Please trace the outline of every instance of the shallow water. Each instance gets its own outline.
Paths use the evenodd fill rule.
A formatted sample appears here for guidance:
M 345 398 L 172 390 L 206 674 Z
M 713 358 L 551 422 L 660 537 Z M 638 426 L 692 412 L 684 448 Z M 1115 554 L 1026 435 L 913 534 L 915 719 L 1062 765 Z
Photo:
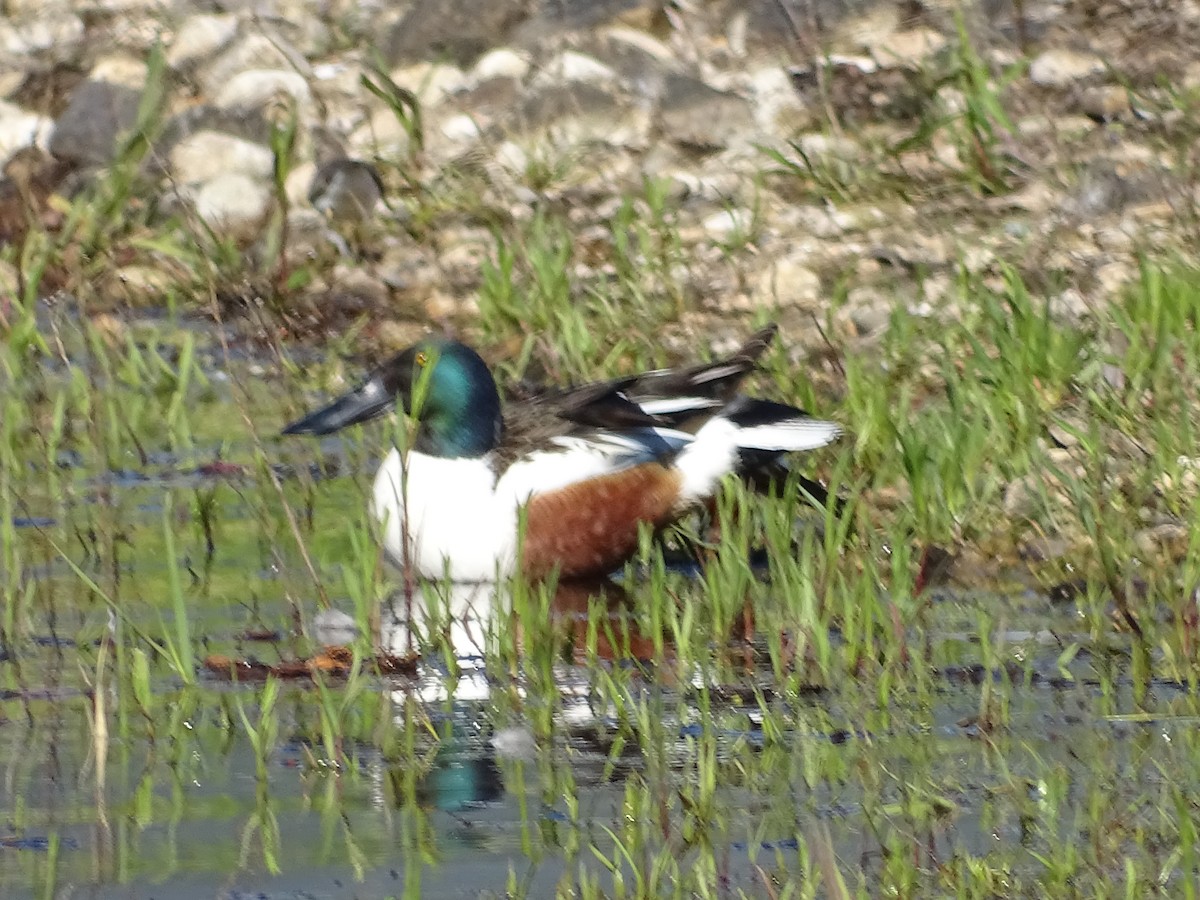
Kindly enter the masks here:
M 0 895 L 94 897 L 461 897 L 573 893 L 779 896 L 783 885 L 811 895 L 826 847 L 849 886 L 913 896 L 957 893 L 970 866 L 985 867 L 1001 895 L 1034 892 L 1033 886 L 1122 880 L 1131 865 L 1177 887 L 1194 863 L 1180 848 L 1200 797 L 1195 695 L 1181 684 L 1133 678 L 1127 640 L 1089 637 L 1075 608 L 1025 588 L 935 594 L 921 622 L 906 635 L 922 662 L 814 683 L 773 675 L 766 638 L 648 661 L 650 640 L 628 658 L 607 659 L 594 620 L 605 611 L 574 594 L 556 597 L 542 640 L 527 616 L 517 637 L 511 598 L 482 589 L 459 590 L 428 619 L 418 597 L 411 642 L 403 597 L 394 598 L 384 632 L 398 654 L 425 647 L 412 673 L 287 679 L 270 714 L 263 716 L 264 682 L 234 683 L 199 662 L 210 654 L 274 664 L 303 657 L 320 642 L 322 589 L 335 609 L 352 613 L 376 567 L 362 513 L 373 456 L 343 441 L 275 443 L 270 437 L 284 417 L 268 402 L 250 409 L 274 463 L 260 466 L 251 438 L 236 437 L 240 412 L 218 378 L 192 411 L 197 426 L 184 450 L 147 437 L 141 451 L 115 461 L 66 446 L 52 469 L 30 459 L 13 513 L 20 566 L 18 605 L 0 662 Z M 176 634 L 171 573 L 178 575 L 197 661 L 191 685 L 150 644 Z M 611 606 L 612 645 L 635 615 L 644 584 L 632 577 Z M 288 499 L 323 587 L 314 585 L 281 506 Z M 680 596 L 703 594 L 702 580 L 682 571 L 667 574 Z M 135 651 L 146 653 L 150 693 L 137 693 Z

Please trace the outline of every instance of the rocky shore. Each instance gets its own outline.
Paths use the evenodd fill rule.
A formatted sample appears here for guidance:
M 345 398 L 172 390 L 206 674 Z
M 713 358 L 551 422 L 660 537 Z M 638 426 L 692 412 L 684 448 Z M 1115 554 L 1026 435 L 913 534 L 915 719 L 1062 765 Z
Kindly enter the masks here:
M 68 203 L 131 154 L 131 128 L 149 138 L 130 205 L 142 229 L 169 228 L 205 247 L 215 241 L 239 247 L 253 267 L 270 268 L 267 234 L 283 240 L 284 270 L 308 264 L 308 275 L 289 295 L 296 308 L 372 313 L 365 339 L 394 345 L 433 323 L 472 327 L 482 261 L 494 253 L 496 231 L 550 210 L 565 216 L 574 241 L 569 276 L 581 287 L 612 276 L 613 220 L 633 196 L 633 218 L 661 216 L 677 237 L 667 273 L 680 315 L 663 332 L 668 343 L 704 329 L 720 343 L 748 310 L 769 309 L 798 344 L 816 350 L 824 339 L 811 320 L 830 321 L 842 341 L 870 343 L 897 306 L 954 317 L 961 272 L 999 281 L 1010 266 L 1066 318 L 1085 317 L 1108 304 L 1137 273 L 1140 253 L 1188 252 L 1196 235 L 1195 120 L 1187 113 L 1200 87 L 1200 2 L 1131 2 L 783 0 L 647 3 L 636 0 L 422 0 L 387 4 L 338 0 L 208 3 L 135 0 L 9 0 L 0 29 L 0 239 L 13 246 L 0 265 L 0 285 L 18 290 L 20 249 L 31 228 L 60 229 Z M 165 292 L 194 284 L 196 272 L 137 246 L 107 249 L 100 278 L 47 280 L 98 308 L 160 305 Z M 364 198 L 338 210 L 321 193 L 344 160 L 369 164 Z

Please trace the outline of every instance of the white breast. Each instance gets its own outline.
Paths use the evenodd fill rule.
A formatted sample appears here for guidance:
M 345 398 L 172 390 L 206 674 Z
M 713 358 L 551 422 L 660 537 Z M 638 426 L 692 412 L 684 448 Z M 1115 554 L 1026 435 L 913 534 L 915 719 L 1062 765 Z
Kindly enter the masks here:
M 439 579 L 448 573 L 452 581 L 489 581 L 511 574 L 515 561 L 518 512 L 517 498 L 497 495 L 495 474 L 485 459 L 447 459 L 411 452 L 408 456 L 407 497 L 402 494 L 401 458 L 394 449 L 379 467 L 374 484 L 374 512 L 382 524 L 384 545 L 393 563 L 402 567 L 406 562 L 424 577 Z M 407 552 L 404 547 L 404 536 L 408 539 Z
M 488 459 L 448 459 L 409 452 L 407 498 L 401 492 L 401 459 L 394 449 L 382 462 L 374 482 L 374 513 L 382 524 L 384 545 L 394 565 L 403 567 L 407 561 L 422 576 L 438 580 L 448 574 L 454 582 L 490 581 L 513 574 L 517 556 L 519 509 L 536 493 L 556 490 L 573 483 L 626 468 L 685 445 L 691 437 L 662 429 L 646 430 L 644 434 L 634 432 L 599 440 L 566 437 L 556 441 L 561 449 L 534 453 L 509 466 L 498 481 Z

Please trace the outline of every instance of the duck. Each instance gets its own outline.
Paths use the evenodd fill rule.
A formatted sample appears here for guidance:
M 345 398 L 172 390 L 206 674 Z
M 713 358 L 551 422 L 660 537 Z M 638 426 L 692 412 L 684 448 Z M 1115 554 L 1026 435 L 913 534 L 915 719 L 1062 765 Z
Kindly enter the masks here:
M 399 406 L 415 426 L 405 448 L 393 445 L 377 470 L 370 502 L 389 561 L 424 578 L 464 582 L 497 582 L 517 574 L 533 579 L 597 579 L 617 570 L 636 554 L 643 526 L 658 531 L 712 501 L 727 476 L 751 477 L 778 463 L 786 454 L 823 448 L 842 434 L 841 426 L 784 403 L 746 396 L 738 388 L 778 333 L 773 324 L 757 332 L 728 357 L 684 367 L 668 368 L 560 389 L 528 389 L 507 405 L 485 360 L 468 345 L 448 337 L 429 336 L 377 366 L 355 388 L 283 428 L 283 435 L 326 435 L 382 416 Z

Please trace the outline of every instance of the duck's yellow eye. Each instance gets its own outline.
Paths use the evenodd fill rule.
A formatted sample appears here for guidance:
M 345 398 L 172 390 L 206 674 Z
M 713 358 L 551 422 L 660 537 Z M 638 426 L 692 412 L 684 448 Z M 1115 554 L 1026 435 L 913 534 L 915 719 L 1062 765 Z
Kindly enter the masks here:
M 427 352 L 422 350 L 423 351 L 418 351 L 415 357 L 416 366 L 423 367 L 428 363 L 428 356 Z

